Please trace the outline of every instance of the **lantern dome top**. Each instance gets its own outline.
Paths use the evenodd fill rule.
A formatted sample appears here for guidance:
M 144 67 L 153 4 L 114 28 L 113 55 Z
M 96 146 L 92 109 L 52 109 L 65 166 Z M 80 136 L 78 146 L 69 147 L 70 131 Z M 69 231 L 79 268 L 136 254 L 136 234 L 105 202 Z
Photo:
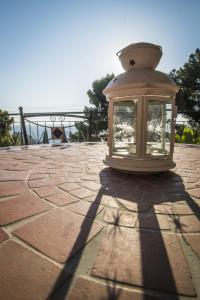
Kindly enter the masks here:
M 117 54 L 123 67 L 125 70 L 125 72 L 112 79 L 112 80 L 103 91 L 105 95 L 109 98 L 114 97 L 129 96 L 138 95 L 153 95 L 174 96 L 179 89 L 170 76 L 162 72 L 154 70 L 159 62 L 162 55 L 162 48 L 156 45 L 148 43 L 134 43 L 136 44 L 131 44 L 119 51 Z
M 149 43 L 139 42 L 141 43 L 134 43 L 129 45 L 118 52 L 117 51 L 117 56 L 118 56 L 123 68 L 126 71 L 133 68 L 136 69 L 155 69 L 157 66 L 162 56 L 162 50 L 161 46 L 156 45 Z

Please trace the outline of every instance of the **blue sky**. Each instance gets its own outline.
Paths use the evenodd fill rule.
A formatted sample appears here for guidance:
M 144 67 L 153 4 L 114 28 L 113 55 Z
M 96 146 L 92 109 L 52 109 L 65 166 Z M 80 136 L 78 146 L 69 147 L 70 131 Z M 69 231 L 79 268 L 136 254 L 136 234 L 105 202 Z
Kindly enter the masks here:
M 16 110 L 19 105 L 24 106 L 27 110 L 31 107 L 35 112 L 45 107 L 49 110 L 56 108 L 79 109 L 88 104 L 87 90 L 91 87 L 93 81 L 109 73 L 119 74 L 123 71 L 115 53 L 130 43 L 145 41 L 161 45 L 163 49 L 163 57 L 158 67 L 160 71 L 168 72 L 173 68 L 178 68 L 184 64 L 188 57 L 200 44 L 200 36 L 199 32 L 200 24 L 200 0 L 185 0 L 131 0 L 100 1 L 78 0 L 71 1 L 63 0 L 0 0 L 0 107 L 6 108 L 10 111 Z

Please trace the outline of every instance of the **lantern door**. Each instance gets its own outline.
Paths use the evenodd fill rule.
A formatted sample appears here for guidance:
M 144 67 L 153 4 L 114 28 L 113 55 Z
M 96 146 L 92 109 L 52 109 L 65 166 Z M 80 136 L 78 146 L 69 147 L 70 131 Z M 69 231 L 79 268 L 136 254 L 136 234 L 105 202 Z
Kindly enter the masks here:
M 160 98 L 160 99 L 151 98 L 145 97 L 145 117 L 146 115 L 145 121 L 146 125 L 144 131 L 144 153 L 143 153 L 145 157 L 154 158 L 160 158 L 166 156 L 170 156 L 172 153 L 172 142 L 174 138 L 173 133 L 173 125 L 174 127 L 173 119 L 173 115 L 174 111 L 173 107 L 173 101 Z
M 118 98 L 113 100 L 111 110 L 111 114 L 112 118 L 110 120 L 110 137 L 112 142 L 110 144 L 111 149 L 110 150 L 111 155 L 118 156 L 126 156 L 137 157 L 138 155 L 141 142 L 139 138 L 140 134 L 141 126 L 141 119 L 138 119 L 138 114 L 141 114 L 142 96 L 137 98 Z

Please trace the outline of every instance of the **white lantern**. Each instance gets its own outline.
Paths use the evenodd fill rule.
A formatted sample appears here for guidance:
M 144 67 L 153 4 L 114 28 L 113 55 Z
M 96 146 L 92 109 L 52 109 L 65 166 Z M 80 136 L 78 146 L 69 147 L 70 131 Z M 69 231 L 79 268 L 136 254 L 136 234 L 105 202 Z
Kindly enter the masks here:
M 173 159 L 174 135 L 175 103 L 175 98 L 178 88 L 171 78 L 164 73 L 154 70 L 159 62 L 162 55 L 162 50 L 160 46 L 147 43 L 136 43 L 128 46 L 117 53 L 125 72 L 114 78 L 108 85 L 104 91 L 104 93 L 109 101 L 109 131 L 108 140 L 109 152 L 105 159 L 105 163 L 114 168 L 128 171 L 149 172 L 157 172 L 169 170 L 175 166 Z

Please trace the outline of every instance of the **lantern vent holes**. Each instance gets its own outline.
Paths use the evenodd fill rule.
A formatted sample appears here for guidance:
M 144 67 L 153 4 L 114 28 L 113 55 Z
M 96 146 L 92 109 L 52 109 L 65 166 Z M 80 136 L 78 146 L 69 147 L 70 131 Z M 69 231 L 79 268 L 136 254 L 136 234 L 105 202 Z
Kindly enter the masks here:
M 134 66 L 135 64 L 135 63 L 134 59 L 131 59 L 129 63 L 130 63 L 131 66 Z

